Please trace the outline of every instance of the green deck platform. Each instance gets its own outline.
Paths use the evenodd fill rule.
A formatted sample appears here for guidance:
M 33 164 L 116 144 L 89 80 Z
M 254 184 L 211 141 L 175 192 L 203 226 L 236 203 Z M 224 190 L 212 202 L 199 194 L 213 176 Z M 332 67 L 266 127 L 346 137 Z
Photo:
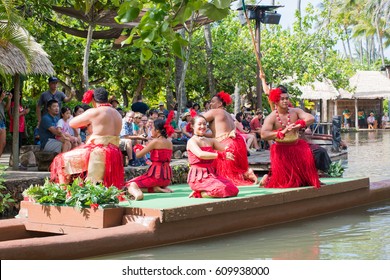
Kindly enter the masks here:
M 264 206 L 268 206 L 290 202 L 296 200 L 300 200 L 313 198 L 345 192 L 369 187 L 369 182 L 368 178 L 321 178 L 321 182 L 327 184 L 318 189 L 311 187 L 306 187 L 283 189 L 274 189 L 260 188 L 256 185 L 239 187 L 240 192 L 237 197 L 225 198 L 189 198 L 191 191 L 190 187 L 186 184 L 174 185 L 169 187 L 173 190 L 173 193 L 145 193 L 143 200 L 139 201 L 121 202 L 120 206 L 127 207 L 127 213 L 140 216 L 152 216 L 159 217 L 161 222 L 175 221 L 189 218 L 193 218 L 206 215 L 254 208 Z

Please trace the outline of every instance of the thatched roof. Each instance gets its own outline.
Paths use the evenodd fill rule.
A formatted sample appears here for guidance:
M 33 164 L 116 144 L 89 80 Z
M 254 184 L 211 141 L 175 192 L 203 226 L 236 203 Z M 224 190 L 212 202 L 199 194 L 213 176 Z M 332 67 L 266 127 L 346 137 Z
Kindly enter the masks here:
M 18 74 L 46 74 L 51 75 L 55 73 L 53 66 L 51 62 L 48 57 L 48 55 L 38 43 L 30 35 L 29 42 L 32 54 L 32 60 L 29 66 L 27 65 L 25 57 L 19 49 L 11 44 L 8 44 L 4 46 L 0 46 L 0 66 L 4 71 L 7 74 L 13 75 Z
M 354 89 L 352 93 L 344 90 L 340 90 L 340 99 L 349 99 L 353 98 L 360 99 L 371 99 L 386 98 L 390 98 L 390 79 L 386 77 L 385 72 L 375 71 L 358 71 L 354 76 L 350 78 L 350 86 Z
M 299 97 L 302 99 L 316 100 L 325 99 L 323 100 L 337 99 L 340 95 L 336 88 L 335 88 L 330 80 L 326 79 L 325 78 L 322 82 L 318 81 L 316 81 L 310 84 L 303 86 L 298 86 L 302 93 L 303 94 Z

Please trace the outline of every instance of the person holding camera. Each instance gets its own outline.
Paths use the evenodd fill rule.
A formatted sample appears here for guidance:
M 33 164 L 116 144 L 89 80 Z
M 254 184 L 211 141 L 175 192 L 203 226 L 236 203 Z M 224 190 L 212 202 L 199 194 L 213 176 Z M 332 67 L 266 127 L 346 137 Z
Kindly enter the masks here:
M 12 93 L 4 91 L 2 87 L 2 84 L 0 84 L 0 93 L 1 91 L 0 100 L 0 156 L 1 158 L 3 152 L 6 145 L 6 123 L 5 112 L 9 110 L 10 108 Z M 4 104 L 4 100 L 5 98 L 5 102 Z

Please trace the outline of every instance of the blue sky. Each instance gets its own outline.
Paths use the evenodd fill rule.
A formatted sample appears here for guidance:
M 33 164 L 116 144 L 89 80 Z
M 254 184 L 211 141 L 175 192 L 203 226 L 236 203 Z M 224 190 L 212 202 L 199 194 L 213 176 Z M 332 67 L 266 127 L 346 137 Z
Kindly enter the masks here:
M 297 0 L 278 0 L 274 1 L 276 5 L 283 5 L 284 7 L 278 9 L 278 12 L 282 15 L 280 23 L 284 28 L 289 28 L 287 27 L 291 26 L 294 21 L 294 17 L 295 11 L 297 8 Z M 318 7 L 318 5 L 323 1 L 317 0 L 312 0 L 310 1 L 306 0 L 301 0 L 301 10 L 304 12 L 306 5 L 311 2 L 314 7 Z M 272 4 L 272 0 L 264 0 L 260 1 L 256 1 L 261 4 L 264 5 L 268 5 Z M 388 47 L 385 51 L 385 56 L 390 59 L 390 47 Z M 337 45 L 337 48 L 342 52 L 340 53 L 344 53 L 341 42 Z

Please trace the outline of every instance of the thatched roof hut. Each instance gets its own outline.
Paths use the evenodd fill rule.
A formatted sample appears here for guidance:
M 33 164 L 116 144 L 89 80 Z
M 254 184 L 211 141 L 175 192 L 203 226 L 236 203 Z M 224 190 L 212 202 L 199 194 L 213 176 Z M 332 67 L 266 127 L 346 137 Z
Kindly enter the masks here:
M 318 81 L 316 81 L 310 84 L 302 86 L 298 86 L 298 87 L 302 93 L 303 94 L 299 97 L 302 99 L 315 100 L 333 100 L 339 98 L 340 95 L 338 91 L 333 85 L 331 81 L 325 78 L 322 82 Z
M 340 99 L 375 99 L 390 98 L 390 79 L 386 77 L 385 73 L 378 71 L 357 71 L 355 75 L 350 78 L 350 86 L 354 89 L 352 93 L 344 90 L 340 90 Z
M 19 109 L 20 79 L 20 75 L 35 74 L 44 74 L 51 75 L 55 73 L 53 65 L 49 59 L 47 54 L 43 49 L 40 44 L 37 43 L 34 38 L 29 35 L 24 29 L 20 28 L 19 33 L 24 36 L 28 45 L 26 46 L 30 52 L 29 62 L 23 53 L 17 47 L 10 43 L 0 45 L 0 68 L 4 74 L 12 75 L 14 78 L 14 107 Z M 12 151 L 13 157 L 13 168 L 14 170 L 18 169 L 19 159 L 19 135 L 18 130 L 15 129 L 13 135 Z M 14 110 L 13 119 L 13 127 L 19 127 L 19 110 Z
M 12 44 L 8 44 L 4 46 L 0 46 L 0 68 L 2 68 L 6 74 L 12 75 L 19 74 L 25 75 L 30 74 L 44 74 L 51 75 L 55 73 L 53 67 L 53 65 L 49 59 L 47 54 L 40 45 L 31 36 L 29 39 L 29 43 L 31 51 L 32 61 L 28 64 L 25 57 L 19 49 Z

